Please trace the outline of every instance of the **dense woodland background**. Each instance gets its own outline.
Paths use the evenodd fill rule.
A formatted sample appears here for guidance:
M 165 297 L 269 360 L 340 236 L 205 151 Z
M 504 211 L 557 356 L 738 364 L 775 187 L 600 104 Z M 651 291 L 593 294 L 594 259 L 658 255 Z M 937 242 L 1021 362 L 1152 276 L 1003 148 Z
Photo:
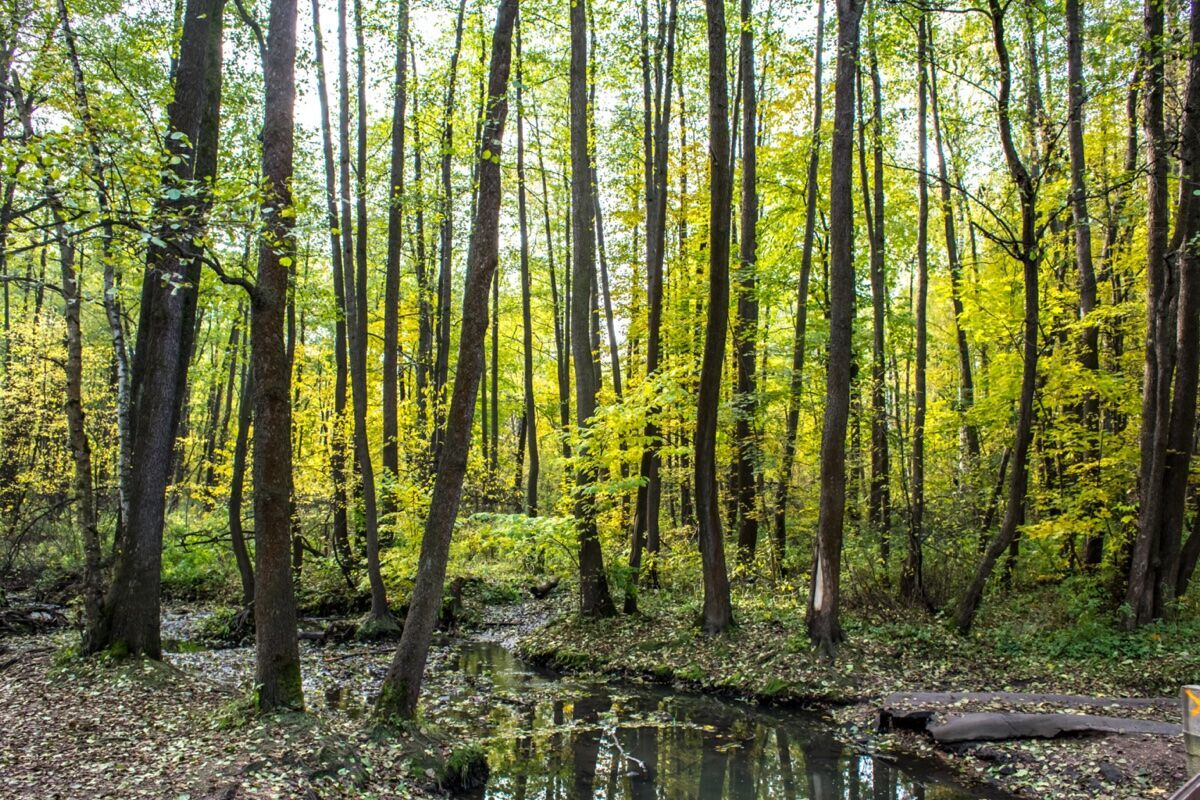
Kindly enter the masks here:
M 368 633 L 396 630 L 392 612 L 409 611 L 384 708 L 411 713 L 428 643 L 447 572 L 575 576 L 585 615 L 636 611 L 639 591 L 673 591 L 711 633 L 737 619 L 736 596 L 799 598 L 814 642 L 831 655 L 842 637 L 839 608 L 899 602 L 914 615 L 942 611 L 964 632 L 988 597 L 1065 579 L 1128 628 L 1180 613 L 1200 548 L 1192 464 L 1197 396 L 1200 89 L 1196 68 L 1200 13 L 1186 4 L 1025 0 L 946 6 L 878 0 L 579 2 L 431 0 L 262 1 L 5 0 L 0 15 L 0 277 L 3 293 L 0 381 L 0 586 L 69 586 L 81 595 L 86 647 L 158 655 L 160 598 L 228 596 L 255 610 L 263 705 L 297 703 L 295 607 L 350 606 L 369 593 Z

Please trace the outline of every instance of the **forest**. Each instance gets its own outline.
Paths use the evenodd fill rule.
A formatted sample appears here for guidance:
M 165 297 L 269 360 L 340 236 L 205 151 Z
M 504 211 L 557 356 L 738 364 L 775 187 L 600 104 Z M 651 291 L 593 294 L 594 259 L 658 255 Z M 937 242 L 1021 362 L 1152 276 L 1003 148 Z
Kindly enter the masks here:
M 1200 768 L 1200 742 L 1179 737 L 1179 687 L 1199 680 L 1200 432 L 1200 2 L 1093 0 L 0 0 L 0 722 L 24 734 L 0 746 L 0 797 L 127 795 L 133 786 L 163 797 L 404 797 L 470 790 L 487 797 L 1144 797 L 1169 794 Z M 988 713 L 1087 719 L 1092 736 L 948 734 Z M 164 742 L 182 729 L 189 754 L 167 759 Z

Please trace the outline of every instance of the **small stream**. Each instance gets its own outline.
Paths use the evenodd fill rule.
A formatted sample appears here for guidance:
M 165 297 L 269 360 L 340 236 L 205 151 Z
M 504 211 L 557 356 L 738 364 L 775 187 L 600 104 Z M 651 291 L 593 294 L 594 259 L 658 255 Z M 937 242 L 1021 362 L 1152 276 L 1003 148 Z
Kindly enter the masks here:
M 492 776 L 479 797 L 488 800 L 546 800 L 594 798 L 609 800 L 742 799 L 823 800 L 961 800 L 1005 797 L 985 789 L 964 787 L 950 774 L 922 761 L 860 754 L 837 742 L 833 724 L 815 713 L 763 707 L 655 686 L 558 675 L 528 666 L 497 642 L 457 638 L 439 641 L 431 654 L 424 713 L 440 727 L 484 737 Z M 369 708 L 390 658 L 386 647 L 355 645 L 316 646 L 301 644 L 306 695 L 314 713 L 361 715 Z M 245 648 L 187 651 L 168 655 L 173 665 L 232 686 L 246 685 L 253 668 L 253 650 Z M 164 619 L 164 636 L 173 631 L 186 641 L 186 622 Z

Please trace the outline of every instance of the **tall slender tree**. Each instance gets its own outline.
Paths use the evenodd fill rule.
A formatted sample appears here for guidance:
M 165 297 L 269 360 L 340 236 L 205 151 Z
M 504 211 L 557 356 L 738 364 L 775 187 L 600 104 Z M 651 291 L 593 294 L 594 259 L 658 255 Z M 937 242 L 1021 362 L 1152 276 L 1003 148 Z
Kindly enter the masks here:
M 757 182 L 758 107 L 756 90 L 753 0 L 741 0 L 740 17 L 739 67 L 742 99 L 742 157 L 739 256 L 737 276 L 737 311 L 734 329 L 736 372 L 735 403 L 736 416 L 735 437 L 737 444 L 737 517 L 739 553 L 744 562 L 753 562 L 758 542 L 757 488 L 759 456 L 757 442 L 757 385 L 756 374 L 759 305 L 757 295 L 757 232 L 759 205 Z
M 265 97 L 262 136 L 263 215 L 257 279 L 251 294 L 251 337 L 255 427 L 253 469 L 255 525 L 255 574 L 256 698 L 260 710 L 304 707 L 296 626 L 296 608 L 291 568 L 291 511 L 290 480 L 292 469 L 290 368 L 282 334 L 290 270 L 295 258 L 291 185 L 293 176 L 296 37 L 297 0 L 271 0 L 267 43 L 263 68 Z
M 386 266 L 385 270 L 382 396 L 382 422 L 383 444 L 381 463 L 386 483 L 394 481 L 399 473 L 398 416 L 400 284 L 403 232 L 403 221 L 405 154 L 405 124 L 407 105 L 407 82 L 409 12 L 407 0 L 399 0 L 397 4 L 397 21 L 391 149 Z M 385 517 L 394 510 L 393 492 L 387 489 L 383 494 L 382 512 Z
M 588 139 L 588 52 L 586 0 L 573 0 L 570 10 L 571 56 L 570 63 L 570 145 L 571 167 L 570 183 L 572 206 L 571 229 L 574 246 L 572 255 L 571 345 L 574 367 L 577 428 L 584 433 L 576 453 L 574 513 L 579 544 L 580 610 L 586 616 L 609 616 L 615 611 L 608 588 L 596 520 L 595 498 L 592 489 L 597 477 L 597 466 L 593 460 L 597 455 L 586 444 L 586 432 L 596 411 L 598 387 L 595 352 L 592 345 L 593 301 L 596 285 L 594 210 Z
M 326 80 L 324 51 L 319 12 L 319 0 L 313 0 L 312 8 L 318 95 L 321 115 L 322 149 L 325 176 L 326 216 L 330 239 L 330 254 L 335 302 L 334 343 L 335 376 L 334 385 L 334 412 L 329 431 L 331 480 L 333 485 L 332 544 L 336 557 L 346 566 L 352 558 L 349 539 L 345 478 L 345 452 L 342 431 L 344 427 L 348 378 L 348 362 L 346 337 L 344 272 L 342 241 L 349 236 L 340 222 L 337 184 Z
M 1023 521 L 1028 481 L 1028 463 L 1034 413 L 1039 347 L 1039 244 L 1040 232 L 1037 207 L 1037 182 L 1022 159 L 1013 139 L 1010 104 L 1012 73 L 1005 35 L 1004 16 L 1007 8 L 997 0 L 989 0 L 989 11 L 1000 76 L 997 97 L 997 113 L 1000 139 L 1010 177 L 1017 189 L 1021 211 L 1020 239 L 1010 248 L 1021 263 L 1024 283 L 1023 367 L 1016 433 L 1009 461 L 1009 477 L 1007 502 L 1001 527 L 986 549 L 973 578 L 957 610 L 956 623 L 960 633 L 969 632 L 990 575 L 998 559 L 1014 540 Z
M 927 125 L 928 87 L 927 58 L 927 14 L 922 10 L 918 20 L 918 82 L 918 108 L 917 131 L 918 168 L 917 285 L 915 303 L 915 365 L 911 476 L 911 507 L 907 554 L 901 575 L 901 596 L 910 601 L 924 600 L 922 542 L 924 535 L 925 495 L 925 433 L 927 394 L 928 329 L 927 320 L 928 292 L 928 219 L 929 215 Z
M 823 53 L 825 14 L 825 0 L 817 0 L 816 42 L 814 52 L 813 81 L 813 118 L 810 139 L 805 192 L 805 219 L 799 278 L 797 288 L 796 310 L 781 475 L 775 501 L 774 532 L 776 554 L 781 570 L 785 566 L 786 552 L 786 518 L 799 424 L 801 392 L 803 385 L 803 374 L 807 343 L 807 311 L 816 223 L 823 103 Z
M 732 624 L 733 618 L 720 515 L 716 471 L 716 430 L 729 310 L 730 203 L 731 199 L 729 104 L 726 59 L 726 24 L 723 0 L 706 0 L 708 55 L 709 175 L 710 185 L 709 230 L 709 284 L 707 317 L 697 405 L 694 473 L 704 596 L 702 626 L 708 634 L 722 633 Z
M 521 23 L 518 11 L 516 26 L 516 78 L 515 89 L 517 153 L 518 222 L 520 243 L 521 301 L 522 306 L 524 430 L 529 458 L 528 474 L 525 491 L 524 509 L 529 516 L 536 516 L 538 512 L 538 486 L 540 467 L 537 432 L 537 409 L 534 392 L 533 346 L 533 330 L 531 306 L 531 280 L 526 186 L 523 91 L 523 71 Z
M 154 211 L 155 236 L 149 242 L 130 383 L 132 452 L 128 499 L 129 513 L 111 581 L 95 629 L 86 638 L 89 653 L 108 649 L 161 658 L 160 628 L 162 539 L 166 506 L 165 498 L 192 351 L 205 222 L 213 198 L 209 186 L 216 173 L 220 113 L 224 0 L 187 0 L 174 77 L 174 96 L 167 113 L 169 133 L 165 140 L 171 156 L 163 171 L 164 190 Z M 160 276 L 179 276 L 165 282 Z
M 479 195 L 463 299 L 464 316 L 460 334 L 456 374 L 448 411 L 445 441 L 434 484 L 411 601 L 400 644 L 385 677 L 376 708 L 377 716 L 410 718 L 415 714 L 430 643 L 440 609 L 451 536 L 461 498 L 472 429 L 471 422 L 483 367 L 483 346 L 488 324 L 488 296 L 498 260 L 501 189 L 501 148 L 506 115 L 512 36 L 519 0 L 501 0 L 492 45 L 483 133 L 479 154 Z
M 643 59 L 643 148 L 645 161 L 647 321 L 646 368 L 648 380 L 653 380 L 660 367 L 663 302 L 663 271 L 667 214 L 667 192 L 669 132 L 678 1 L 670 0 L 665 25 L 665 59 L 657 48 L 655 54 L 653 98 L 651 92 L 647 2 L 642 3 Z M 640 466 L 640 477 L 644 484 L 639 487 L 636 503 L 630 559 L 630 565 L 634 578 L 625 599 L 625 613 L 633 613 L 637 609 L 636 590 L 642 564 L 642 552 L 653 541 L 657 549 L 662 490 L 660 444 L 661 432 L 655 416 L 657 409 L 652 409 L 645 426 L 645 443 Z
M 830 190 L 829 279 L 830 328 L 826 377 L 826 401 L 820 457 L 820 500 L 816 545 L 807 616 L 809 637 L 821 652 L 832 658 L 843 637 L 839 619 L 841 561 L 846 488 L 846 436 L 849 411 L 853 321 L 855 309 L 855 282 L 853 258 L 853 205 L 851 193 L 855 92 L 862 0 L 837 0 L 838 27 Z

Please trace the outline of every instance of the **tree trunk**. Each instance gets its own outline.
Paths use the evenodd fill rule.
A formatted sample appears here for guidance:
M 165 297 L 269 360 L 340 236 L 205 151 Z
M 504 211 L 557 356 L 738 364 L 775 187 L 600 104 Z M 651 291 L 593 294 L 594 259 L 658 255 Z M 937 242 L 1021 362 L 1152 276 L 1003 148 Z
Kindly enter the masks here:
M 1093 267 L 1090 218 L 1088 210 L 1083 132 L 1083 108 L 1085 101 L 1082 53 L 1082 13 L 1079 0 L 1066 0 L 1068 92 L 1068 117 L 1067 136 L 1069 149 L 1071 196 L 1079 290 L 1079 313 L 1085 324 L 1081 333 L 1079 360 L 1082 367 L 1095 375 L 1099 370 L 1099 330 L 1096 324 L 1087 320 L 1098 304 L 1096 273 Z M 1080 411 L 1084 428 L 1085 444 L 1082 455 L 1086 470 L 1081 477 L 1085 480 L 1100 478 L 1094 473 L 1099 456 L 1099 398 L 1094 388 L 1089 387 L 1083 397 Z M 1102 535 L 1100 524 L 1088 533 L 1084 548 L 1086 566 L 1095 567 L 1099 565 L 1097 557 L 1102 555 L 1102 537 L 1099 543 L 1092 541 Z M 1086 517 L 1092 517 L 1096 510 L 1093 504 L 1086 504 L 1083 510 Z
M 149 243 L 130 384 L 132 451 L 127 520 L 112 579 L 95 632 L 87 637 L 89 653 L 109 649 L 156 658 L 161 657 L 160 612 L 161 563 L 166 491 L 182 407 L 194 331 L 203 229 L 212 194 L 206 189 L 216 172 L 221 86 L 222 0 L 189 0 L 186 8 L 174 86 L 174 97 L 169 107 L 167 147 L 178 162 L 163 172 L 164 193 L 154 212 L 156 236 Z M 162 275 L 181 275 L 181 281 L 161 281 Z
M 400 645 L 385 677 L 376 709 L 377 716 L 411 718 L 415 713 L 430 642 L 440 609 L 451 536 L 460 501 L 471 437 L 471 424 L 483 366 L 483 345 L 488 323 L 488 294 L 498 259 L 501 188 L 500 151 L 506 112 L 512 33 L 518 5 L 517 0 L 501 0 L 493 39 L 483 140 L 479 171 L 479 201 L 475 219 L 463 303 L 464 312 L 459 344 L 457 368 L 448 414 L 445 445 L 438 468 L 424 534 L 416 579 Z
M 1175 323 L 1177 279 L 1168 257 L 1169 206 L 1168 199 L 1169 159 L 1164 107 L 1166 44 L 1164 40 L 1164 11 L 1161 4 L 1147 0 L 1144 15 L 1146 47 L 1143 121 L 1147 150 L 1147 333 L 1140 441 L 1139 516 L 1125 600 L 1129 608 L 1126 625 L 1131 628 L 1150 622 L 1156 615 L 1157 565 L 1161 563 L 1159 547 L 1165 501 L 1163 490 L 1169 422 L 1171 377 L 1174 369 Z
M 304 707 L 296 629 L 296 608 L 290 562 L 291 518 L 290 510 L 291 440 L 290 372 L 282 333 L 290 267 L 295 257 L 291 189 L 293 169 L 297 0 L 271 0 L 268 42 L 263 66 L 265 91 L 262 157 L 264 224 L 259 249 L 258 277 L 251 301 L 252 378 L 254 389 L 254 434 L 255 590 L 256 673 L 257 703 L 261 711 Z
M 530 516 L 538 516 L 538 485 L 540 465 L 537 437 L 537 410 L 534 391 L 533 354 L 533 335 L 531 309 L 531 278 L 530 271 L 523 114 L 523 66 L 520 21 L 518 16 L 516 35 L 516 84 L 515 88 L 516 108 L 518 216 L 520 247 L 521 294 L 523 333 L 523 358 L 524 432 L 529 458 L 529 467 L 525 491 L 524 512 Z M 522 476 L 518 475 L 518 488 Z
M 670 0 L 665 35 L 665 64 L 660 51 L 656 48 L 653 99 L 651 95 L 648 44 L 648 8 L 642 3 L 643 50 L 644 140 L 646 211 L 647 339 L 646 361 L 647 380 L 652 382 L 660 366 L 663 299 L 663 272 L 667 208 L 668 141 L 677 19 L 677 0 Z M 662 489 L 660 448 L 662 436 L 656 416 L 658 409 L 650 409 L 644 431 L 645 441 L 640 467 L 641 486 L 637 497 L 629 566 L 633 574 L 625 601 L 625 613 L 635 613 L 637 606 L 637 587 L 642 564 L 642 552 L 652 540 L 657 553 L 659 538 L 659 521 Z
M 859 137 L 860 165 L 865 217 L 870 253 L 870 278 L 872 302 L 871 421 L 871 473 L 868 494 L 868 524 L 879 536 L 880 554 L 885 582 L 889 577 L 891 514 L 889 422 L 886 399 L 886 377 L 887 361 L 885 343 L 887 288 L 884 247 L 886 240 L 884 205 L 882 126 L 882 90 L 878 67 L 874 26 L 874 6 L 868 18 L 870 71 L 872 86 L 872 158 L 873 181 L 869 189 L 867 181 L 864 122 L 861 107 Z M 860 87 L 860 107 L 863 92 Z
M 1171 243 L 1171 252 L 1178 270 L 1177 326 L 1174 332 L 1177 357 L 1163 476 L 1163 508 L 1157 556 L 1157 585 L 1154 590 L 1154 617 L 1163 617 L 1173 612 L 1174 599 L 1186 591 L 1187 581 L 1181 569 L 1181 550 L 1191 459 L 1194 450 L 1198 378 L 1200 374 L 1200 246 L 1195 242 L 1200 230 L 1200 130 L 1200 48 L 1200 4 L 1193 3 L 1191 9 L 1191 52 L 1187 90 L 1180 129 L 1180 181 L 1175 229 Z
M 780 480 L 775 504 L 774 529 L 776 556 L 783 572 L 786 559 L 786 517 L 792 470 L 794 464 L 806 348 L 808 294 L 815 234 L 818 172 L 819 168 L 823 103 L 823 80 L 822 76 L 825 9 L 825 0 L 817 0 L 817 22 L 813 85 L 813 118 L 805 194 L 806 212 L 797 295 L 795 323 L 785 436 Z
M 324 164 L 327 224 L 329 229 L 331 263 L 336 310 L 334 328 L 335 379 L 334 392 L 334 414 L 329 428 L 331 481 L 334 494 L 332 516 L 333 520 L 332 543 L 336 557 L 347 567 L 353 558 L 349 540 L 346 487 L 344 434 L 348 376 L 348 367 L 343 255 L 343 242 L 349 240 L 349 231 L 344 229 L 339 219 L 337 180 L 335 171 L 328 94 L 325 77 L 325 62 L 319 14 L 319 0 L 313 0 L 313 28 Z
M 726 67 L 726 26 L 723 0 L 706 0 L 708 47 L 710 207 L 709 212 L 709 283 L 707 320 L 698 394 L 694 473 L 704 593 L 702 627 L 709 634 L 720 634 L 732 624 L 732 611 L 719 508 L 716 472 L 716 430 L 729 310 L 729 275 L 731 176 L 729 170 L 730 137 Z
M 59 0 L 58 7 L 69 61 L 71 66 L 76 107 L 87 137 L 92 180 L 95 184 L 98 206 L 101 217 L 101 254 L 104 288 L 103 304 L 112 342 L 114 360 L 118 450 L 118 517 L 114 540 L 119 541 L 128 515 L 129 478 L 132 467 L 132 450 L 129 383 L 129 362 L 124 330 L 123 309 L 115 279 L 114 214 L 110 190 L 105 172 L 99 131 L 95 128 L 75 38 L 65 0 Z M 93 611 L 97 614 L 85 628 L 93 629 L 98 622 L 102 587 L 101 576 L 96 575 L 94 580 L 84 579 L 95 591 Z M 6 197 L 5 236 L 0 239 L 0 247 L 4 246 L 12 201 L 10 192 Z M 7 286 L 6 282 L 6 325 L 7 329 Z
M 924 594 L 922 540 L 924 535 L 926 383 L 928 348 L 927 321 L 928 289 L 928 247 L 927 116 L 928 91 L 927 76 L 927 15 L 922 11 L 918 24 L 918 115 L 917 126 L 918 172 L 917 287 L 915 305 L 915 375 L 912 441 L 912 489 L 908 547 L 900 582 L 901 597 L 909 601 L 925 602 Z
M 398 626 L 391 616 L 380 569 L 378 534 L 378 513 L 375 477 L 367 430 L 367 366 L 369 343 L 367 336 L 367 273 L 366 133 L 365 54 L 361 0 L 355 0 L 354 6 L 358 80 L 357 175 L 355 190 L 357 210 L 353 259 L 343 260 L 347 326 L 349 333 L 350 375 L 356 461 L 359 470 L 363 508 L 363 533 L 366 546 L 368 574 L 371 591 L 371 609 L 364 623 L 364 632 L 372 635 L 393 632 Z M 350 188 L 343 186 L 343 208 L 345 219 L 349 219 L 347 207 Z M 348 136 L 343 131 L 343 143 L 348 145 Z M 343 104 L 347 101 L 347 92 L 343 91 Z M 344 153 L 343 164 L 349 162 Z
M 734 400 L 736 410 L 738 538 L 740 557 L 746 563 L 753 563 L 758 540 L 757 485 L 759 456 L 757 438 L 757 393 L 756 378 L 758 323 L 759 312 L 756 286 L 758 202 L 757 183 L 757 109 L 752 0 L 741 0 L 741 22 L 739 67 L 741 75 L 743 131 L 739 255 L 737 286 L 737 318 L 734 340 L 737 379 Z
M 426 258 L 425 221 L 424 215 L 425 199 L 422 150 L 419 125 L 413 125 L 413 169 L 417 198 L 415 216 L 416 262 L 416 274 L 418 293 L 418 342 L 415 372 L 415 385 L 418 431 L 424 435 L 428 427 L 428 387 L 430 372 L 433 366 L 433 318 L 430 300 L 429 271 Z M 410 35 L 409 49 L 414 85 L 413 98 L 413 119 L 419 119 L 416 63 Z
M 241 583 L 243 608 L 253 609 L 254 593 L 254 573 L 243 529 L 242 516 L 249 432 L 254 402 L 254 392 L 249 367 L 243 370 L 239 406 L 237 428 L 233 455 L 228 504 L 228 518 L 232 547 Z
M 568 436 L 570 424 L 570 411 L 569 398 L 570 388 L 569 339 L 565 330 L 563 307 L 565 300 L 560 301 L 554 257 L 553 234 L 551 221 L 550 200 L 542 143 L 535 113 L 535 134 L 537 138 L 538 160 L 542 194 L 543 217 L 546 246 L 547 269 L 549 275 L 554 325 L 559 418 L 561 428 L 562 452 L 565 459 L 571 457 Z
M 838 0 L 838 58 L 835 82 L 834 129 L 831 156 L 829 259 L 830 333 L 826 374 L 826 403 L 820 458 L 820 499 L 816 548 L 807 617 L 809 638 L 826 656 L 832 657 L 843 636 L 838 616 L 841 560 L 846 487 L 846 431 L 848 422 L 855 295 L 853 253 L 853 207 L 851 187 L 855 93 L 860 21 L 863 5 L 861 0 Z
M 574 366 L 577 425 L 580 431 L 586 431 L 595 412 L 598 384 L 591 332 L 593 318 L 592 307 L 596 278 L 593 199 L 588 138 L 588 91 L 587 16 L 584 2 L 574 2 L 570 10 L 571 52 L 570 71 L 570 137 L 573 256 L 572 261 L 571 337 Z M 575 471 L 574 514 L 579 543 L 580 609 L 585 616 L 610 616 L 614 611 L 604 569 L 592 489 L 597 477 L 597 467 L 593 460 L 600 454 L 590 453 L 581 440 Z
M 89 648 L 93 645 L 92 634 L 100 630 L 102 609 L 101 549 L 92 468 L 92 449 L 87 435 L 83 396 L 83 338 L 81 312 L 83 297 L 81 279 L 76 265 L 77 249 L 68 229 L 68 217 L 62 198 L 50 178 L 45 178 L 45 199 L 50 209 L 53 234 L 58 248 L 65 329 L 64 404 L 67 426 L 67 437 L 73 465 L 72 489 L 76 523 L 84 551 L 84 647 Z M 35 135 L 31 116 L 33 101 L 24 99 L 18 88 L 15 97 L 23 127 L 24 141 L 31 142 Z M 59 0 L 60 19 L 68 41 L 73 41 L 65 2 Z
M 453 209 L 451 161 L 453 145 L 453 120 L 458 63 L 460 58 L 466 0 L 460 0 L 455 29 L 455 41 L 448 74 L 443 115 L 440 173 L 442 195 L 441 200 L 441 219 L 439 231 L 439 249 L 438 300 L 436 322 L 436 357 L 433 379 L 434 431 L 431 444 L 432 462 L 436 468 L 445 436 L 444 403 L 444 390 L 448 379 L 451 338 Z
M 1039 297 L 1038 290 L 1039 267 L 1036 184 L 1022 160 L 1013 141 L 1010 117 L 1011 69 L 1004 31 L 1004 9 L 998 0 L 988 0 L 994 41 L 1000 72 L 997 111 L 1000 138 L 1010 176 L 1018 191 L 1021 209 L 1021 240 L 1011 244 L 1022 265 L 1024 282 L 1023 368 L 1016 434 L 1011 456 L 1007 504 L 1001 528 L 988 546 L 957 612 L 956 624 L 961 634 L 969 633 L 988 579 L 998 559 L 1014 540 L 1024 519 L 1024 507 L 1028 482 L 1028 458 L 1032 429 L 1037 378 Z
M 399 473 L 398 442 L 398 413 L 399 297 L 402 249 L 405 153 L 405 123 L 407 99 L 407 53 L 409 18 L 407 0 L 399 0 L 397 7 L 397 23 L 393 111 L 392 115 L 391 178 L 388 207 L 388 225 L 385 276 L 382 375 L 382 414 L 383 442 L 381 463 L 384 474 L 383 515 L 387 516 L 395 509 L 394 494 L 391 487 Z
M 958 411 L 962 418 L 962 437 L 968 460 L 968 469 L 974 468 L 979 460 L 980 448 L 978 427 L 967 418 L 974 404 L 975 389 L 972 362 L 966 333 L 962 323 L 964 318 L 962 264 L 955 227 L 955 218 L 952 199 L 952 187 L 945 155 L 937 86 L 937 60 L 933 55 L 932 28 L 929 32 L 930 108 L 933 122 L 941 207 L 950 280 L 950 288 L 955 327 L 955 336 L 959 365 L 959 380 Z

